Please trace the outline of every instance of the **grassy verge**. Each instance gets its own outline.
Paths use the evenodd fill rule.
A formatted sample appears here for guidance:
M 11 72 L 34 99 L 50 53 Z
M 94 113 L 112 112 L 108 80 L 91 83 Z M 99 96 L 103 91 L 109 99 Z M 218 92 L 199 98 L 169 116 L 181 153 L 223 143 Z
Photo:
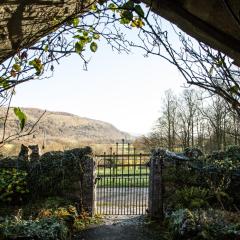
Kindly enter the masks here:
M 125 188 L 129 188 L 138 187 L 145 188 L 149 186 L 149 179 L 144 177 L 145 178 L 136 178 L 132 177 L 128 178 L 114 178 L 106 177 L 104 178 L 100 178 L 97 182 L 97 187 L 99 188 L 103 187 L 114 188 L 120 188 L 118 187 Z

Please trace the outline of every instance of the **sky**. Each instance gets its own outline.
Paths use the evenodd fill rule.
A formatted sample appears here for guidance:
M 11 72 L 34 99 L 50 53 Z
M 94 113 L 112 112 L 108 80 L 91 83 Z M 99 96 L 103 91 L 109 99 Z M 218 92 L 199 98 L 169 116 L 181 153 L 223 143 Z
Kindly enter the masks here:
M 165 91 L 171 88 L 176 92 L 181 92 L 184 81 L 177 68 L 159 57 L 155 56 L 144 57 L 142 52 L 135 49 L 131 54 L 117 53 L 112 51 L 110 47 L 105 44 L 100 44 L 97 52 L 93 54 L 87 71 L 83 70 L 83 63 L 80 57 L 75 54 L 61 60 L 59 65 L 55 67 L 54 74 L 52 78 L 24 83 L 16 88 L 16 94 L 12 102 L 12 106 L 27 107 L 32 107 L 52 111 L 60 111 L 72 113 L 80 116 L 105 121 L 111 123 L 119 129 L 134 134 L 146 134 L 150 132 L 160 114 L 162 106 L 161 102 Z

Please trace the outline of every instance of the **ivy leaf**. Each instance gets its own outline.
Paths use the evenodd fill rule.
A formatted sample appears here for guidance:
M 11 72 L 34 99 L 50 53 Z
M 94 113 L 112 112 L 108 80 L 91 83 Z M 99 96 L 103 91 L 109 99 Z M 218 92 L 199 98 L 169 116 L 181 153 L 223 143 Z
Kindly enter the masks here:
M 125 18 L 121 18 L 120 23 L 123 24 L 129 24 L 130 22 L 131 21 Z
M 136 18 L 138 19 L 133 20 L 131 24 L 132 27 L 136 27 L 139 28 L 145 25 L 141 18 Z
M 117 8 L 117 7 L 114 3 L 110 3 L 108 6 L 108 8 L 114 12 Z
M 134 8 L 135 12 L 142 18 L 144 18 L 144 12 L 141 6 L 140 5 L 136 5 Z
M 73 38 L 76 39 L 80 39 L 82 37 L 79 35 L 74 35 Z
M 10 86 L 7 80 L 1 77 L 0 78 L 0 86 L 5 89 L 6 89 Z
M 74 27 L 77 27 L 78 26 L 80 21 L 79 22 L 79 18 L 74 18 L 73 20 L 72 18 L 72 23 Z
M 14 112 L 18 119 L 20 123 L 19 126 L 20 124 L 20 130 L 22 131 L 25 125 L 27 118 L 25 114 L 19 107 L 15 107 L 14 110 Z
M 98 47 L 97 43 L 93 42 L 90 44 L 90 48 L 92 52 L 96 52 Z
M 43 68 L 43 66 L 40 59 L 36 58 L 34 60 L 30 61 L 29 60 L 29 65 L 34 67 L 36 71 L 36 75 L 39 75 L 37 76 L 41 75 Z
M 92 37 L 88 37 L 87 40 L 88 43 L 92 42 Z
M 88 36 L 88 32 L 86 31 L 84 31 L 83 34 L 83 36 Z
M 122 12 L 121 16 L 126 19 L 130 21 L 128 22 L 132 21 L 133 17 L 133 15 L 131 11 L 126 10 Z
M 130 10 L 133 10 L 134 8 L 134 2 L 130 0 L 131 1 L 129 1 L 124 4 L 123 4 L 122 8 Z
M 96 4 L 92 4 L 90 8 L 92 11 L 96 11 L 97 9 L 97 8 Z
M 100 35 L 96 33 L 93 34 L 93 39 L 98 40 L 100 37 Z
M 21 66 L 19 64 L 15 63 L 12 68 L 17 72 L 20 72 L 21 70 Z
M 83 45 L 81 41 L 79 41 L 75 43 L 75 50 L 78 54 L 79 53 L 83 51 Z

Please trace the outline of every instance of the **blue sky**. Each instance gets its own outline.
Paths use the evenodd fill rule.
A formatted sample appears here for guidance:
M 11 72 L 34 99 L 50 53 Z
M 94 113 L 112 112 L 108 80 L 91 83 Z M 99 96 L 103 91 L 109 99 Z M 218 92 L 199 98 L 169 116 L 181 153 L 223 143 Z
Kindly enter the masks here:
M 15 96 L 12 103 L 13 106 L 28 107 L 33 107 L 55 111 L 60 111 L 69 112 L 81 116 L 101 120 L 111 123 L 121 130 L 132 133 L 145 134 L 150 131 L 161 110 L 161 100 L 165 91 L 170 88 L 174 89 L 177 92 L 181 91 L 184 80 L 174 66 L 159 57 L 153 56 L 143 57 L 143 53 L 136 49 L 133 49 L 131 54 L 119 54 L 111 50 L 110 47 L 104 44 L 100 44 L 98 51 L 93 55 L 88 66 L 88 71 L 83 71 L 83 63 L 79 56 L 73 55 L 62 60 L 59 65 L 55 67 L 54 76 L 51 78 L 39 81 L 34 81 L 26 83 L 17 87 Z M 133 39 L 137 37 L 135 33 L 131 36 Z

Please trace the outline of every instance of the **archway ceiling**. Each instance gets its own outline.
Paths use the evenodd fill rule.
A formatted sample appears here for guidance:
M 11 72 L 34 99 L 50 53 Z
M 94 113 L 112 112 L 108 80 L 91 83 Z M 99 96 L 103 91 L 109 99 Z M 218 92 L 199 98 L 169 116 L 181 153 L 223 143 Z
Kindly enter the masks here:
M 195 38 L 225 53 L 233 59 L 240 67 L 240 0 L 149 0 L 141 0 L 147 4 L 152 5 L 154 12 L 172 22 L 184 31 Z M 81 11 L 83 5 L 88 5 L 90 0 L 85 1 L 73 0 L 26 0 L 22 1 L 14 0 L 0 0 L 0 63 L 17 52 L 19 49 L 27 47 L 33 44 L 38 40 L 61 25 L 68 17 Z

